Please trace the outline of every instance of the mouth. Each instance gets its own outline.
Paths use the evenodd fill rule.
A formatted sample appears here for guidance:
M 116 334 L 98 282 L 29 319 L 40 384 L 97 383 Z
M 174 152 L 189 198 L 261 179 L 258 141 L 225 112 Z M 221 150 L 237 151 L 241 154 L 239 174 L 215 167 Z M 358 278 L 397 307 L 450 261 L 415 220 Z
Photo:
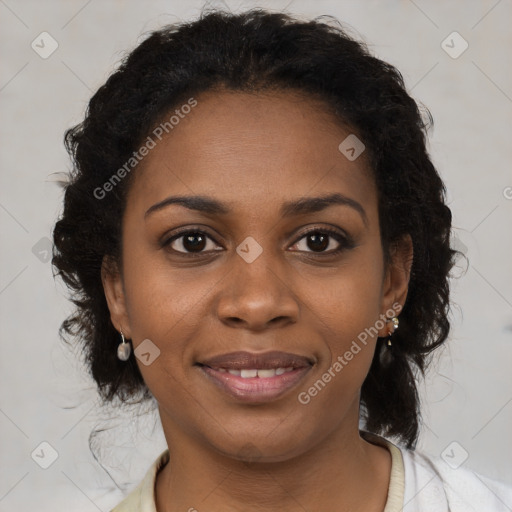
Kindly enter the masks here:
M 296 386 L 313 367 L 314 361 L 306 357 L 295 354 L 276 351 L 258 354 L 247 352 L 235 352 L 218 356 L 196 363 L 207 378 L 221 390 L 239 401 L 254 403 L 265 403 L 279 398 Z

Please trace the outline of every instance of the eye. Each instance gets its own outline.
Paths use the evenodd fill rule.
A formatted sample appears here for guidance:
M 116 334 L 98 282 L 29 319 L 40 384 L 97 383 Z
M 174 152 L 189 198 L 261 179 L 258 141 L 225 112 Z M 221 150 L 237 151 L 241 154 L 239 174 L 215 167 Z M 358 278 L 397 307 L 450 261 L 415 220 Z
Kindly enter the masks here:
M 340 252 L 345 248 L 349 248 L 353 246 L 351 239 L 334 230 L 323 228 L 315 228 L 306 233 L 295 243 L 293 247 L 299 246 L 299 250 L 306 252 L 321 253 L 319 254 L 325 253 L 329 255 L 335 254 Z M 301 243 L 303 248 L 300 248 Z
M 163 242 L 162 246 L 171 247 L 173 251 L 184 254 L 190 254 L 206 252 L 210 250 L 220 250 L 213 248 L 218 245 L 213 238 L 203 231 L 193 230 L 188 230 L 175 235 Z M 208 242 L 213 242 L 208 246 Z

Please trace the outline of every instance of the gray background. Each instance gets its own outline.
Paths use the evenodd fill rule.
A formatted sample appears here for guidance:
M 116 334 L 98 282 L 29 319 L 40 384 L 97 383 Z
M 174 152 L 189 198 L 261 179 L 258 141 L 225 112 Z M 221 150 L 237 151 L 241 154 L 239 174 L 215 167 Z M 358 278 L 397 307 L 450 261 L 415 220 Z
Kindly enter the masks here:
M 166 445 L 156 412 L 136 409 L 114 414 L 98 409 L 94 386 L 77 363 L 77 355 L 67 350 L 58 337 L 58 326 L 71 310 L 63 284 L 54 281 L 48 257 L 50 231 L 61 209 L 62 193 L 54 179 L 70 165 L 62 144 L 64 130 L 81 120 L 89 97 L 106 79 L 125 51 L 134 47 L 144 33 L 167 23 L 195 18 L 204 2 L 150 1 L 30 1 L 0 0 L 0 96 L 1 122 L 0 228 L 2 235 L 0 277 L 0 335 L 2 350 L 0 361 L 0 511 L 27 510 L 107 511 L 121 500 L 123 493 L 134 487 Z M 512 114 L 511 35 L 512 4 L 510 0 L 433 2 L 421 1 L 308 1 L 240 2 L 226 1 L 233 12 L 260 5 L 306 17 L 331 14 L 350 26 L 353 34 L 366 40 L 375 54 L 400 68 L 410 93 L 431 110 L 435 121 L 429 147 L 434 161 L 447 185 L 449 205 L 454 215 L 454 244 L 470 257 L 466 273 L 461 260 L 453 284 L 452 334 L 446 348 L 438 355 L 425 383 L 420 385 L 425 420 L 418 449 L 486 475 L 512 483 L 512 429 L 512 265 L 512 188 L 510 127 Z M 117 488 L 89 451 L 88 438 L 92 428 L 110 428 L 96 439 L 102 444 L 101 461 L 121 488 Z M 55 52 L 44 60 L 30 45 L 45 30 L 59 43 Z M 459 53 L 464 42 L 457 36 L 446 37 L 456 30 L 470 46 L 455 59 L 446 52 Z M 50 463 L 53 449 L 59 456 L 47 470 L 39 466 Z

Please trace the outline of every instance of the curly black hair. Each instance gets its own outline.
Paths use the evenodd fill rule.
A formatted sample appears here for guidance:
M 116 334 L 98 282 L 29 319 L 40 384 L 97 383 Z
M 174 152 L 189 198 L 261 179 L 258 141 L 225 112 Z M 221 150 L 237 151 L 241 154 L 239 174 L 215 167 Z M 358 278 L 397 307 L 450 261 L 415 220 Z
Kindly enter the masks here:
M 65 192 L 63 213 L 53 229 L 54 247 L 52 263 L 72 293 L 76 310 L 61 324 L 60 336 L 77 340 L 104 403 L 128 400 L 141 393 L 141 402 L 152 398 L 133 356 L 125 363 L 115 355 L 120 336 L 111 322 L 101 278 L 101 266 L 104 255 L 121 265 L 121 228 L 126 196 L 136 168 L 112 188 L 106 201 L 98 197 L 98 190 L 130 159 L 160 120 L 186 99 L 205 91 L 220 89 L 256 93 L 267 90 L 299 91 L 320 100 L 344 127 L 349 126 L 363 142 L 378 191 L 379 225 L 386 264 L 395 245 L 405 235 L 410 235 L 414 249 L 408 296 L 400 317 L 400 328 L 393 336 L 392 356 L 387 364 L 382 363 L 383 342 L 378 345 L 369 371 L 361 390 L 361 410 L 367 431 L 398 438 L 410 448 L 416 447 L 421 416 L 417 385 L 418 369 L 424 377 L 430 354 L 447 339 L 449 332 L 449 274 L 458 252 L 450 248 L 451 212 L 445 201 L 446 189 L 426 151 L 426 137 L 433 118 L 408 95 L 400 71 L 370 54 L 367 46 L 351 37 L 338 21 L 329 16 L 303 21 L 284 14 L 255 9 L 237 15 L 216 10 L 203 12 L 196 21 L 169 25 L 153 32 L 129 54 L 90 100 L 84 121 L 66 132 L 65 145 L 74 163 Z

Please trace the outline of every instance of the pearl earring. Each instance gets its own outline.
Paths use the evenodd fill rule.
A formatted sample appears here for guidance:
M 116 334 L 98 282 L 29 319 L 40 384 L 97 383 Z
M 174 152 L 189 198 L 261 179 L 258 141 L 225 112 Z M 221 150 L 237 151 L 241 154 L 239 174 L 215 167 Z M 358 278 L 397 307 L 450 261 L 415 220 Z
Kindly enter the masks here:
M 120 336 L 121 334 L 122 341 L 118 346 L 117 352 L 117 356 L 120 360 L 125 361 L 129 359 L 131 352 L 131 347 L 130 343 L 126 342 L 125 338 L 122 332 L 122 330 L 120 330 Z
M 388 347 L 391 347 L 392 345 L 391 339 L 390 339 L 393 333 L 397 330 L 399 325 L 399 321 L 397 317 L 394 317 L 390 319 L 387 321 L 391 321 L 393 325 L 392 329 L 388 334 L 389 337 L 388 338 L 387 343 Z

